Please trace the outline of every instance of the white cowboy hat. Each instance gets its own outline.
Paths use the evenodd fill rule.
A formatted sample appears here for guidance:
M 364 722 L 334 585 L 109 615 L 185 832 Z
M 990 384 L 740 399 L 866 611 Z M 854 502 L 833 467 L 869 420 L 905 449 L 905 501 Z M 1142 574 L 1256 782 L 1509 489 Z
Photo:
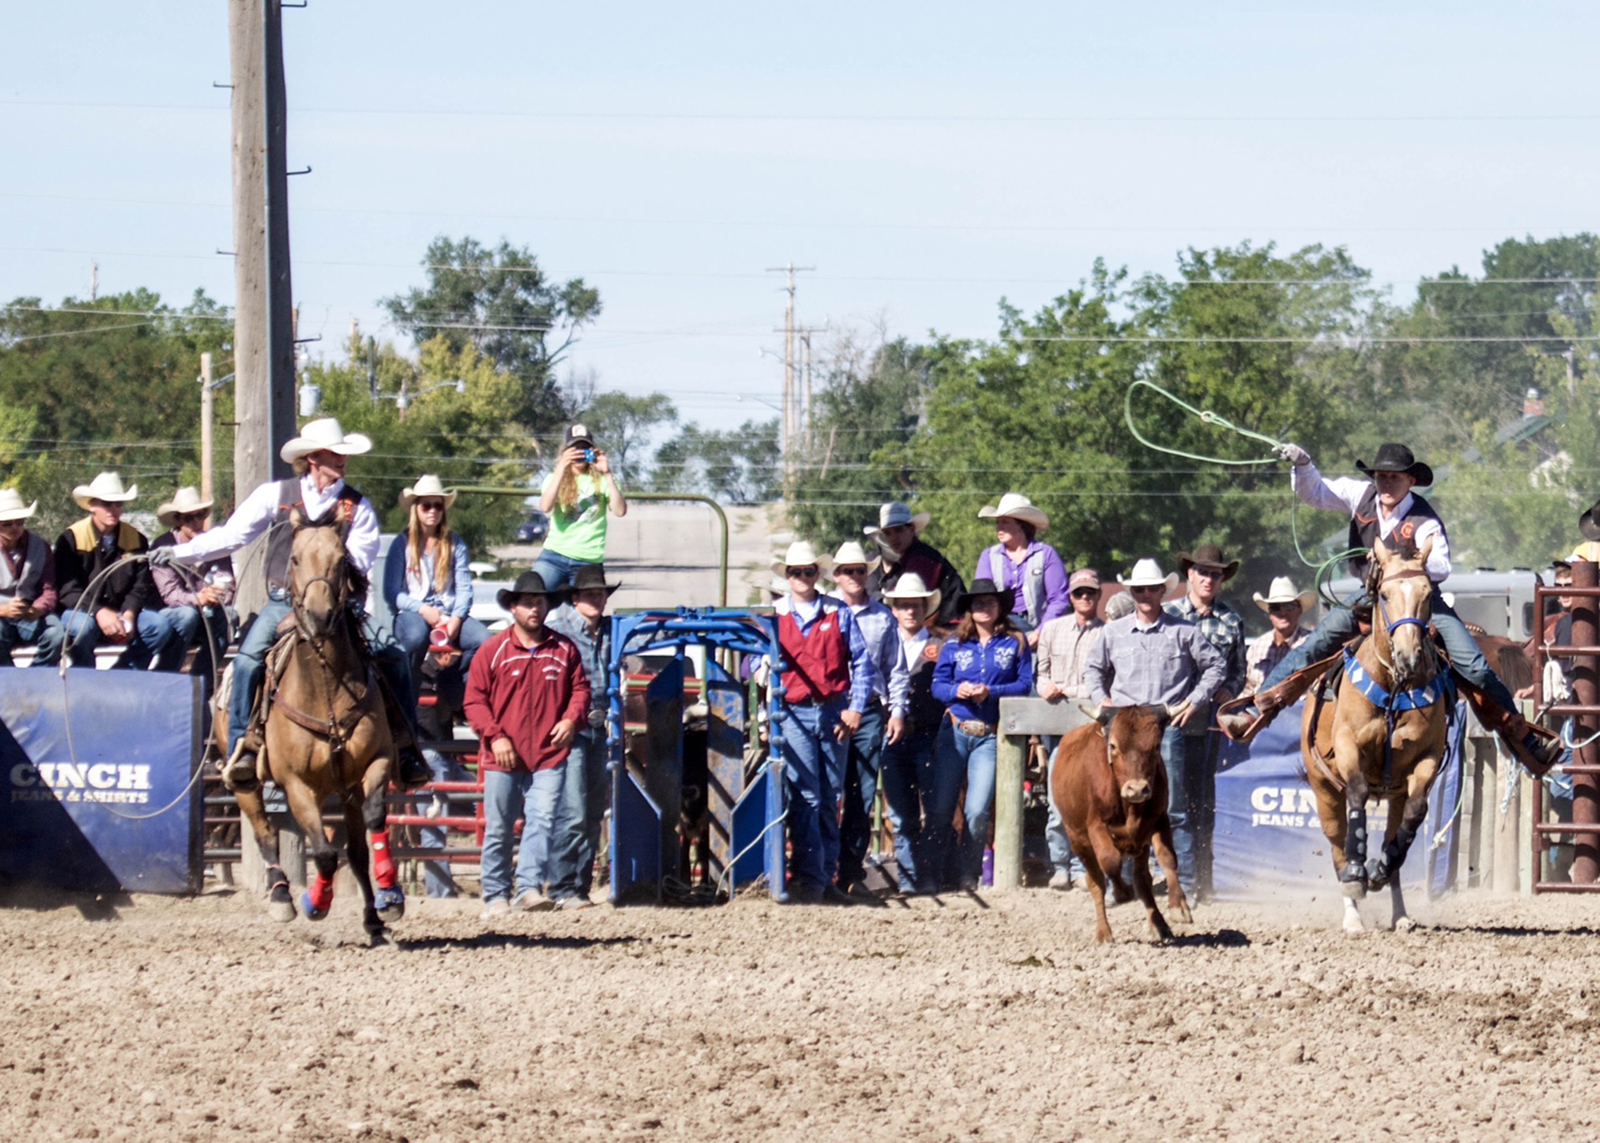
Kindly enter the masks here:
M 1167 593 L 1173 592 L 1179 582 L 1176 572 L 1163 574 L 1156 559 L 1146 558 L 1137 561 L 1130 575 L 1126 577 L 1118 575 L 1118 582 L 1128 587 L 1147 586 L 1163 584 Z
M 14 488 L 2 488 L 0 492 L 0 521 L 9 521 L 29 518 L 34 514 L 37 504 L 36 500 L 31 504 L 24 506 L 19 493 Z
M 81 485 L 74 488 L 73 497 L 79 506 L 87 511 L 90 507 L 90 499 L 97 499 L 107 503 L 125 503 L 134 500 L 138 496 L 137 484 L 125 489 L 119 475 L 112 472 L 101 472 L 87 485 Z
M 452 505 L 457 497 L 456 490 L 445 490 L 438 476 L 431 474 L 424 474 L 418 478 L 413 486 L 403 489 L 400 494 L 400 505 L 408 509 L 416 500 L 426 497 L 436 497 L 444 499 L 446 510 Z
M 775 575 L 769 582 L 764 589 L 768 593 L 778 597 L 787 596 L 790 590 L 786 578 Z
M 174 516 L 208 510 L 213 506 L 213 500 L 201 500 L 199 490 L 191 486 L 186 486 L 178 490 L 171 501 L 161 504 L 157 510 L 157 517 L 165 527 L 172 528 L 175 524 Z
M 1314 591 L 1308 590 L 1297 593 L 1290 578 L 1286 576 L 1279 576 L 1271 581 L 1268 594 L 1264 597 L 1258 592 L 1253 593 L 1253 598 L 1258 607 L 1264 611 L 1269 610 L 1271 605 L 1293 602 L 1298 602 L 1303 611 L 1310 609 L 1315 602 L 1316 596 Z
M 875 555 L 868 559 L 862 545 L 858 542 L 851 540 L 841 544 L 834 555 L 832 562 L 835 569 L 841 565 L 856 565 L 861 564 L 866 566 L 869 574 L 878 568 L 882 558 Z
M 878 526 L 865 526 L 862 533 L 867 536 L 873 536 L 890 527 L 909 524 L 918 533 L 931 521 L 931 515 L 925 512 L 913 514 L 908 506 L 902 502 L 888 502 L 880 506 Z
M 770 566 L 775 575 L 783 577 L 787 567 L 803 567 L 815 565 L 819 568 L 819 572 L 825 572 L 832 566 L 832 562 L 827 556 L 819 556 L 810 541 L 795 541 L 789 545 L 784 555 L 773 559 Z
M 906 572 L 897 578 L 893 586 L 884 589 L 882 598 L 886 601 L 917 598 L 926 600 L 926 611 L 930 615 L 938 611 L 941 600 L 940 589 L 927 587 L 918 573 Z
M 994 518 L 1011 517 L 1033 525 L 1037 532 L 1042 532 L 1048 527 L 1049 519 L 1046 513 L 1034 506 L 1031 500 L 1023 494 L 1008 492 L 1002 496 L 996 506 L 981 508 L 978 513 L 979 518 Z
M 372 448 L 372 441 L 368 436 L 358 433 L 346 434 L 336 418 L 323 418 L 308 422 L 301 430 L 301 435 L 284 443 L 280 450 L 280 458 L 288 464 L 317 451 L 327 451 L 346 456 L 365 454 Z

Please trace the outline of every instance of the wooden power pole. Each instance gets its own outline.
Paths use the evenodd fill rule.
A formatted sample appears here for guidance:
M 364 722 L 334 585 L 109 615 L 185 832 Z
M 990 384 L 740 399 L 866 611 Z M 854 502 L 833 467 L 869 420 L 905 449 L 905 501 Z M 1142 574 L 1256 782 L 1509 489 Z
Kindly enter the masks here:
M 815 267 L 797 267 L 792 262 L 783 267 L 768 267 L 768 272 L 787 273 L 785 290 L 787 294 L 784 330 L 784 380 L 781 407 L 782 414 L 780 442 L 784 475 L 784 491 L 786 499 L 792 492 L 795 464 L 795 455 L 801 420 L 799 413 L 800 395 L 797 381 L 795 307 L 796 290 L 795 275 L 797 271 L 813 271 Z
M 212 501 L 214 490 L 214 421 L 215 397 L 212 354 L 201 353 L 201 460 L 200 493 L 202 500 Z M 235 500 L 239 499 L 236 491 Z

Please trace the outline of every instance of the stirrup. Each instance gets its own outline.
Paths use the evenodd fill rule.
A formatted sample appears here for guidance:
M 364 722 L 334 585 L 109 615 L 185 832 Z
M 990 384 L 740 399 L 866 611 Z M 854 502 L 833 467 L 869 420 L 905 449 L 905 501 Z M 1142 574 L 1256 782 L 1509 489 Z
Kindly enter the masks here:
M 1226 737 L 1235 742 L 1248 743 L 1273 720 L 1278 709 L 1267 703 L 1260 704 L 1253 719 L 1247 712 L 1250 705 L 1256 702 L 1257 694 L 1251 693 L 1228 701 L 1217 708 L 1216 716 L 1218 727 Z M 1248 720 L 1242 727 L 1236 724 Z
M 247 733 L 240 738 L 230 758 L 221 767 L 222 780 L 226 789 L 234 793 L 255 791 L 260 788 L 258 748 L 252 746 Z

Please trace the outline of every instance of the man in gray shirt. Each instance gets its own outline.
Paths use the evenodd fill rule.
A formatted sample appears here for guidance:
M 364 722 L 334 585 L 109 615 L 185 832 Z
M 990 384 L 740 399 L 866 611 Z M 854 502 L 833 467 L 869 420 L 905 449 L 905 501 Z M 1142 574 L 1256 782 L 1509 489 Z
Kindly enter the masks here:
M 1133 614 L 1106 624 L 1083 669 L 1092 703 L 1109 707 L 1161 704 L 1172 713 L 1160 747 L 1168 776 L 1169 811 L 1180 878 L 1186 893 L 1196 892 L 1197 823 L 1190 816 L 1183 728 L 1192 718 L 1208 718 L 1210 698 L 1225 677 L 1228 664 L 1194 624 L 1162 611 L 1162 600 L 1177 587 L 1177 574 L 1163 575 L 1155 559 L 1143 559 L 1126 579 L 1119 578 L 1130 590 L 1136 608 Z

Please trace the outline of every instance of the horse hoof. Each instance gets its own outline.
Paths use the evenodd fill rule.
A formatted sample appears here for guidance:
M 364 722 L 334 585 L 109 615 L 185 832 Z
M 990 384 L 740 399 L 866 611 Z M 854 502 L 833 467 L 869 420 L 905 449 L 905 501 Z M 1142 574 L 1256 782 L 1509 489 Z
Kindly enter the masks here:
M 268 914 L 270 919 L 279 923 L 287 923 L 294 919 L 296 912 L 292 898 L 281 901 L 268 901 Z
M 318 909 L 314 906 L 309 892 L 302 892 L 300 900 L 300 906 L 308 920 L 315 921 L 323 920 L 327 915 L 327 911 Z
M 380 925 L 377 929 L 368 929 L 368 947 L 372 949 L 384 948 L 391 949 L 396 948 L 389 939 L 388 930 Z
M 1362 933 L 1366 930 L 1359 916 L 1353 917 L 1347 916 L 1344 920 L 1342 927 L 1344 932 L 1349 933 Z
M 1378 890 L 1384 888 L 1389 884 L 1390 872 L 1386 863 L 1378 859 L 1373 859 L 1367 863 L 1367 887 L 1372 890 Z
M 403 890 L 397 886 L 390 888 L 381 888 L 375 891 L 374 904 L 378 914 L 386 922 L 398 920 L 404 917 L 406 901 Z
M 1406 933 L 1412 932 L 1418 929 L 1418 924 L 1409 915 L 1402 915 L 1394 920 L 1393 929 L 1395 932 Z

